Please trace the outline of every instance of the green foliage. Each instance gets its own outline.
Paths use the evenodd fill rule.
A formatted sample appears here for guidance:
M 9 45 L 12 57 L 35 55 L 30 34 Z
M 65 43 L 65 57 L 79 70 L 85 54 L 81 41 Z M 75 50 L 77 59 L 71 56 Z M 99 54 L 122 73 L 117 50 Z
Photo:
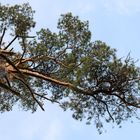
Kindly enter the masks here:
M 0 108 L 1 112 L 12 110 L 12 107 L 17 101 L 24 110 L 29 110 L 36 111 L 38 105 L 43 109 L 41 104 L 45 99 L 49 101 L 58 103 L 65 110 L 69 109 L 73 111 L 73 118 L 80 120 L 86 117 L 88 125 L 92 120 L 95 122 L 97 129 L 101 132 L 103 118 L 107 122 L 114 122 L 119 125 L 123 121 L 131 117 L 136 115 L 137 108 L 140 108 L 140 83 L 139 79 L 140 75 L 140 71 L 139 67 L 136 67 L 133 59 L 128 55 L 125 59 L 117 58 L 115 49 L 113 49 L 105 43 L 99 40 L 94 42 L 91 41 L 91 33 L 89 30 L 89 26 L 88 21 L 81 21 L 78 16 L 74 17 L 70 12 L 61 16 L 58 22 L 58 32 L 54 33 L 47 29 L 42 29 L 36 33 L 36 38 L 34 38 L 27 36 L 31 28 L 35 26 L 35 22 L 33 20 L 33 14 L 34 12 L 28 4 L 22 4 L 24 5 L 6 6 L 0 5 L 0 31 L 4 36 L 5 29 L 11 30 L 12 36 L 17 36 L 19 40 L 19 44 L 23 50 L 20 53 L 12 50 L 8 50 L 8 47 L 12 45 L 12 41 L 6 48 L 2 46 L 3 38 L 1 35 L 1 43 L 0 56 L 9 64 L 5 66 L 8 72 L 8 77 L 13 76 L 9 87 L 7 83 L 2 84 L 3 79 L 1 79 L 0 84 L 1 89 L 0 98 L 1 103 Z M 4 50 L 8 51 L 8 55 L 4 54 Z M 10 66 L 12 66 L 12 70 Z M 15 93 L 14 95 L 13 89 Z
M 13 31 L 14 31 L 14 35 L 22 35 L 26 33 L 27 33 L 27 32 L 30 28 L 35 26 L 35 22 L 33 20 L 33 15 L 34 11 L 32 11 L 31 7 L 27 4 L 11 6 L 5 6 L 0 4 L 0 29 L 1 33 L 3 29 L 4 28 L 8 27 L 9 28 Z

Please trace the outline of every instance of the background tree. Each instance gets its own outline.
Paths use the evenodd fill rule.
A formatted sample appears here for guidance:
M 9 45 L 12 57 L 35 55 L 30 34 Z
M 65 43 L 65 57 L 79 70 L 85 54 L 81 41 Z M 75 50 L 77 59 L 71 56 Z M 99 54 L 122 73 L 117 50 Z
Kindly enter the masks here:
M 140 75 L 140 71 L 139 67 L 136 67 L 133 59 L 128 55 L 125 59 L 117 58 L 116 54 L 116 50 L 111 48 L 102 41 L 91 42 L 91 33 L 89 30 L 89 26 L 88 21 L 82 21 L 76 16 L 74 17 L 70 12 L 61 16 L 58 22 L 58 30 L 55 34 L 48 29 L 42 29 L 37 32 L 35 36 L 30 36 L 31 28 L 35 28 L 35 24 L 33 17 L 34 12 L 28 3 L 22 5 L 8 6 L 0 5 L 0 33 L 1 31 L 0 43 L 0 111 L 3 112 L 12 110 L 13 105 L 17 104 L 24 110 L 29 110 L 36 111 L 38 106 L 44 111 L 43 103 L 47 100 L 60 105 L 64 110 L 69 109 L 73 111 L 73 118 L 80 120 L 86 117 L 87 123 L 91 123 L 92 118 L 95 123 L 98 130 L 103 127 L 102 123 L 103 119 L 107 122 L 114 122 L 119 125 L 123 121 L 133 116 L 137 117 L 137 109 L 140 108 L 140 83 L 139 79 Z M 8 43 L 7 39 L 11 40 Z

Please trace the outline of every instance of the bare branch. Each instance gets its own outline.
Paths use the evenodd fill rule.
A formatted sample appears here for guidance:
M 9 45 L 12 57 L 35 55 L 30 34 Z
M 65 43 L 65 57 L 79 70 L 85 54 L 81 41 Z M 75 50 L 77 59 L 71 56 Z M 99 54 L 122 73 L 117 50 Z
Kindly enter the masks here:
M 11 87 L 10 82 L 7 76 L 5 76 L 6 81 L 9 87 Z
M 1 46 L 3 39 L 4 36 L 6 31 L 6 26 L 3 31 L 2 35 L 0 39 L 0 49 L 1 47 Z
M 4 50 L 8 49 L 11 44 L 17 39 L 18 35 L 16 35 L 11 41 L 4 49 Z
M 18 35 L 18 37 L 25 38 L 35 38 L 37 36 L 26 36 Z

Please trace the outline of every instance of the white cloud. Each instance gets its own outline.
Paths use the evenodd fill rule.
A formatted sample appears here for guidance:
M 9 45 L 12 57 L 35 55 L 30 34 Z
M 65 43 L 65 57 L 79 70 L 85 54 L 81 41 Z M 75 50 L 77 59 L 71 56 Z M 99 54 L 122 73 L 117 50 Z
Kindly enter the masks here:
M 129 15 L 134 14 L 140 12 L 140 0 L 102 0 L 104 7 L 104 8 L 110 12 L 115 12 L 122 15 Z

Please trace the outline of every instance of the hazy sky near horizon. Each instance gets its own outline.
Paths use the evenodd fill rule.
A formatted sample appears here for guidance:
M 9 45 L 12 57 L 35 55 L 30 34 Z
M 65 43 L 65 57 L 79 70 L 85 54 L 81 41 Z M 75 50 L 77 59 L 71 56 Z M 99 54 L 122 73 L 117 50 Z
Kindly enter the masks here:
M 90 28 L 92 32 L 92 41 L 100 40 L 105 42 L 112 47 L 117 49 L 117 53 L 119 57 L 125 57 L 130 51 L 132 57 L 136 59 L 140 59 L 140 54 L 139 56 L 140 48 L 140 0 L 70 0 L 72 1 L 64 0 L 42 0 L 38 1 L 32 0 L 1 0 L 0 2 L 3 4 L 21 4 L 25 2 L 29 2 L 29 3 L 36 12 L 35 14 L 36 26 L 36 31 L 43 27 L 44 28 L 49 28 L 54 31 L 56 30 L 57 21 L 61 14 L 71 12 L 75 15 L 79 16 L 81 20 L 89 20 Z M 0 114 L 0 121 L 1 125 L 0 130 L 0 139 L 3 140 L 67 140 L 94 140 L 109 140 L 128 139 L 126 140 L 138 139 L 140 136 L 139 129 L 140 131 L 140 121 L 134 119 L 136 123 L 130 123 L 130 121 L 124 123 L 121 128 L 116 127 L 112 130 L 112 125 L 105 124 L 104 127 L 107 131 L 100 135 L 98 133 L 94 125 L 95 124 L 87 125 L 86 126 L 85 122 L 79 122 L 74 120 L 71 116 L 71 112 L 63 112 L 61 108 L 54 104 L 46 103 L 45 107 L 46 111 L 44 113 L 39 109 L 36 113 L 26 112 L 20 111 L 17 107 L 11 112 L 7 112 L 3 114 Z M 136 64 L 140 67 L 140 61 Z

